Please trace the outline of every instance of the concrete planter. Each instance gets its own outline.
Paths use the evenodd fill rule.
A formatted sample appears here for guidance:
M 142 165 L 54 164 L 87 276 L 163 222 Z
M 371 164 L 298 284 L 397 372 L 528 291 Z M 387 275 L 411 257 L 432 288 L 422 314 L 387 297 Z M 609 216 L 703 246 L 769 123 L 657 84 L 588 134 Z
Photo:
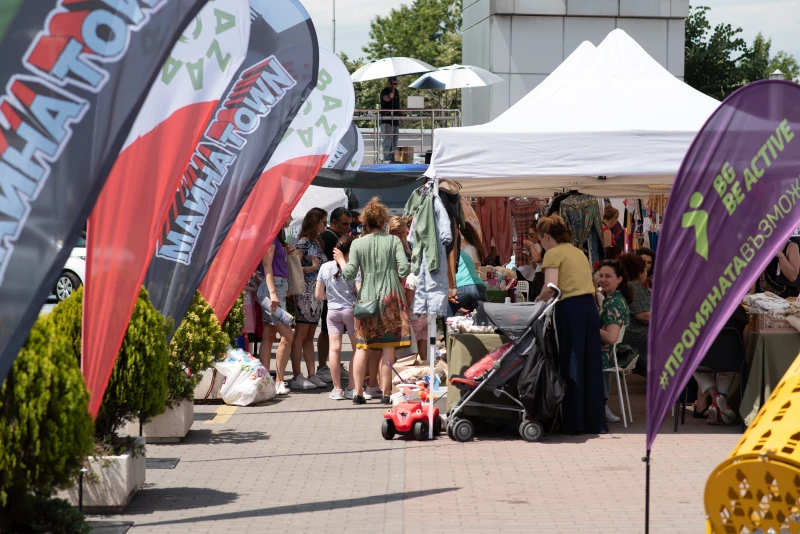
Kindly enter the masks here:
M 173 407 L 167 408 L 165 412 L 155 417 L 143 426 L 142 433 L 149 443 L 177 443 L 186 436 L 194 421 L 194 403 L 189 400 L 183 400 Z M 139 436 L 139 421 L 136 419 L 128 423 L 126 429 L 129 436 Z
M 83 505 L 85 513 L 94 514 L 113 514 L 122 512 L 133 497 L 143 486 L 146 479 L 146 459 L 143 453 L 134 456 L 134 450 L 129 450 L 119 456 L 108 456 L 97 458 L 89 458 L 87 467 L 89 471 L 84 479 L 83 490 Z M 69 489 L 59 492 L 58 497 L 66 499 L 76 506 L 79 502 L 79 487 L 77 485 Z M 144 446 L 146 441 L 144 437 L 136 437 L 136 447 Z M 100 480 L 92 481 L 95 476 Z
M 215 379 L 214 376 L 215 369 L 212 365 L 212 367 L 203 371 L 202 378 L 198 383 L 194 391 L 194 398 L 196 402 L 209 401 L 213 401 L 222 400 L 220 389 L 225 377 L 217 371 Z M 212 385 L 212 379 L 213 381 L 213 388 Z

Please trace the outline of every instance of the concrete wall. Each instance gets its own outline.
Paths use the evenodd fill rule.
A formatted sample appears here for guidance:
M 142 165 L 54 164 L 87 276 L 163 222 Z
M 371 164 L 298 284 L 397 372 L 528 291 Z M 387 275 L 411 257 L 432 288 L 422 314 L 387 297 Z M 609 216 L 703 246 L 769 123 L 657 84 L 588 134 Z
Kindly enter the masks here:
M 689 0 L 464 0 L 462 63 L 487 69 L 503 78 L 506 82 L 462 92 L 463 125 L 482 124 L 495 118 L 533 89 L 586 39 L 597 45 L 615 28 L 621 28 L 634 38 L 650 55 L 677 77 L 684 77 L 684 43 L 685 21 L 689 11 Z

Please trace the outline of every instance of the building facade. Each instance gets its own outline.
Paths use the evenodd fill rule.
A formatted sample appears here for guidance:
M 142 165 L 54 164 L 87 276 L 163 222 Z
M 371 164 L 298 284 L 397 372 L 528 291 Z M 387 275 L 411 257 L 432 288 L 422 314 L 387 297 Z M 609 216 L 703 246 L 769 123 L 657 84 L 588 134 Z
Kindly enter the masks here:
M 623 29 L 655 59 L 676 76 L 682 78 L 684 74 L 684 52 L 685 20 L 689 12 L 689 0 L 464 0 L 462 63 L 484 68 L 503 78 L 505 82 L 482 88 L 466 89 L 462 91 L 463 126 L 482 124 L 494 119 L 533 89 L 585 40 L 597 45 L 615 28 Z

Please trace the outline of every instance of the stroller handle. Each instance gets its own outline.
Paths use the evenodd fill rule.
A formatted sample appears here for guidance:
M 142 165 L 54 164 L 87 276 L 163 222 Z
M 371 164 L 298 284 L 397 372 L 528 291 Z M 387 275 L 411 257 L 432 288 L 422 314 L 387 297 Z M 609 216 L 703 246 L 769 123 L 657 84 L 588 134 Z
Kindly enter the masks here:
M 546 286 L 554 292 L 554 296 L 549 300 L 547 305 L 545 309 L 541 314 L 540 318 L 544 319 L 550 315 L 554 307 L 559 301 L 561 297 L 562 293 L 560 289 L 555 285 L 550 283 Z
M 562 292 L 561 291 L 557 286 L 551 283 L 547 284 L 548 288 L 552 290 L 555 294 L 553 298 L 556 302 L 560 300 Z

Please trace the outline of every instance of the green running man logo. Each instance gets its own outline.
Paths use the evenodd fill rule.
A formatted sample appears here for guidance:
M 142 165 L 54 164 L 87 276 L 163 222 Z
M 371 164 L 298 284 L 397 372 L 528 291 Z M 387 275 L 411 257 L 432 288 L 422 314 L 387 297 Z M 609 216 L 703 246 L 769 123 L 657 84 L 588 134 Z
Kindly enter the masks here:
M 694 211 L 685 212 L 682 217 L 682 228 L 694 228 L 696 238 L 695 251 L 707 261 L 709 245 L 707 236 L 708 214 L 705 210 L 697 209 L 702 205 L 704 198 L 701 193 L 696 192 L 690 197 L 689 205 Z

